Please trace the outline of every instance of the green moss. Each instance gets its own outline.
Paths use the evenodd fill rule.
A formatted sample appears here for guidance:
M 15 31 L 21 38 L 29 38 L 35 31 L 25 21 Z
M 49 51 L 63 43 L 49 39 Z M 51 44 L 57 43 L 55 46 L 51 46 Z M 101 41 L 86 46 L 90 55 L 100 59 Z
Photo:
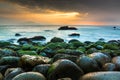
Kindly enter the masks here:
M 0 41 L 0 46 L 1 48 L 9 46 L 11 43 L 10 42 Z
M 105 49 L 118 50 L 119 49 L 118 45 L 114 44 L 111 44 L 107 43 L 109 44 L 104 44 L 104 49 Z
M 36 55 L 38 54 L 34 51 L 29 51 L 19 50 L 17 51 L 19 55 Z
M 63 42 L 65 41 L 61 38 L 56 37 L 52 38 L 50 42 Z

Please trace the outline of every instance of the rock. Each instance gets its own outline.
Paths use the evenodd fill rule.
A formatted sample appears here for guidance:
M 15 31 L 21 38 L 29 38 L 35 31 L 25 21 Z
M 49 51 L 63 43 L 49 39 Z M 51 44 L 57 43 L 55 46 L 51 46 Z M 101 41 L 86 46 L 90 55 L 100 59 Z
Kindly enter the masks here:
M 27 44 L 33 42 L 28 38 L 21 38 L 16 41 L 20 44 Z
M 89 54 L 94 53 L 99 51 L 95 48 L 91 48 L 87 50 L 87 54 Z
M 103 65 L 103 70 L 108 71 L 113 71 L 117 70 L 116 67 L 116 65 L 112 63 L 105 63 L 107 64 Z
M 48 69 L 49 69 L 51 65 L 49 64 L 41 64 L 36 66 L 35 66 L 32 71 L 42 73 L 43 75 L 47 77 L 47 75 Z
M 0 60 L 0 65 L 11 65 L 13 67 L 17 67 L 20 59 L 19 57 L 9 56 L 5 57 L 2 57 Z
M 18 56 L 27 55 L 37 55 L 36 51 L 32 51 L 28 50 L 24 51 L 25 50 L 19 50 L 16 52 L 20 55 Z
M 3 76 L 0 72 L 0 80 L 3 80 Z
M 11 56 L 17 56 L 17 53 L 14 51 L 10 49 L 6 49 L 8 48 L 4 49 L 0 49 L 0 57 Z
M 52 58 L 53 62 L 54 62 L 60 59 L 66 59 L 70 60 L 74 62 L 76 62 L 78 57 L 73 55 L 63 54 L 57 54 Z
M 59 30 L 77 30 L 77 28 L 73 27 L 63 26 L 59 28 L 57 29 Z
M 73 62 L 69 60 L 64 59 L 60 59 L 62 60 L 59 60 L 53 63 L 49 69 L 48 74 L 48 80 L 56 80 L 62 78 L 71 78 L 73 80 L 78 80 L 79 77 L 83 75 L 83 71 Z
M 16 37 L 21 36 L 22 36 L 20 33 L 16 33 L 15 36 L 18 36 Z
M 4 75 L 6 70 L 12 66 L 8 65 L 1 65 L 0 68 L 0 72 L 3 76 Z
M 100 38 L 99 41 L 104 42 L 106 40 L 104 38 Z
M 0 41 L 0 48 L 3 48 L 8 46 L 12 44 L 11 43 L 6 41 Z
M 116 44 L 112 44 L 108 43 L 104 45 L 104 49 L 117 50 L 119 50 L 119 46 Z
M 73 37 L 79 37 L 81 35 L 78 33 L 71 33 L 73 34 L 69 34 L 68 36 Z
M 50 62 L 50 59 L 46 57 L 38 56 L 24 55 L 23 55 L 20 60 L 20 64 L 19 65 L 25 69 L 27 70 L 28 68 L 28 70 L 31 69 L 37 65 L 42 64 L 46 64 Z
M 86 74 L 82 76 L 79 80 L 120 80 L 120 72 L 110 71 L 106 72 L 95 72 Z
M 26 72 L 22 73 L 14 77 L 12 80 L 46 80 L 46 79 L 41 73 L 35 72 Z
M 86 73 L 91 72 L 100 71 L 100 68 L 97 63 L 94 59 L 87 57 L 89 56 L 84 56 L 84 55 L 80 57 L 79 58 L 77 61 L 77 63 L 82 70 Z
M 42 41 L 47 39 L 43 36 L 35 36 L 31 38 L 28 38 L 33 41 L 40 41 L 38 40 Z
M 81 52 L 83 51 L 78 50 L 66 49 L 61 49 L 59 50 L 58 50 L 56 54 L 61 53 L 62 54 L 66 54 L 70 55 L 79 56 L 85 53 Z
M 96 53 L 89 54 L 89 58 L 90 57 L 95 60 L 96 60 L 96 61 L 101 68 L 105 63 L 109 63 L 111 60 L 112 59 L 108 56 L 100 52 L 96 52 Z
M 85 46 L 83 45 L 85 44 L 75 39 L 73 39 L 69 41 L 69 45 L 71 46 L 68 47 L 73 46 L 71 47 L 77 48 L 81 46 Z
M 113 57 L 112 61 L 116 66 L 117 70 L 119 70 L 120 72 L 120 56 L 115 56 L 117 57 Z
M 55 37 L 51 39 L 50 42 L 55 42 L 53 43 L 58 42 L 64 42 L 64 40 L 60 38 L 56 37 Z
M 25 72 L 20 68 L 15 68 L 14 70 L 9 73 L 5 76 L 4 80 L 11 80 L 16 76 L 19 74 Z

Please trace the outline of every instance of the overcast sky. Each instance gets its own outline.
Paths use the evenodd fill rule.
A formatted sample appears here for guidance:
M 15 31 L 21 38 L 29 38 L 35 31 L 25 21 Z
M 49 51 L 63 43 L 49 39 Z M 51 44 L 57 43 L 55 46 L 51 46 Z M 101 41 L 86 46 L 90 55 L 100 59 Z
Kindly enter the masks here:
M 0 0 L 0 24 L 42 24 L 46 25 L 50 24 L 50 25 L 54 24 L 55 25 L 60 24 L 66 25 L 64 24 L 79 25 L 120 25 L 120 0 Z

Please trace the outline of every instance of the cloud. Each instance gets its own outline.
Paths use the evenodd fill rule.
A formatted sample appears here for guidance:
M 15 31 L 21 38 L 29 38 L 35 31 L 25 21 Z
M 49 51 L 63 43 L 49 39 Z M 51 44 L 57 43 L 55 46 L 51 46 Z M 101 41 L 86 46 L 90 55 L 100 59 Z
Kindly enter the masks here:
M 81 12 L 85 12 L 89 11 L 89 12 L 98 10 L 101 11 L 107 11 L 105 10 L 109 11 L 113 11 L 117 10 L 115 11 L 119 10 L 120 4 L 120 0 L 6 0 L 4 1 L 8 1 L 8 2 L 20 5 L 26 7 L 31 10 L 36 11 L 37 9 L 38 13 L 40 11 L 44 11 L 43 9 L 57 10 L 62 11 L 72 11 Z

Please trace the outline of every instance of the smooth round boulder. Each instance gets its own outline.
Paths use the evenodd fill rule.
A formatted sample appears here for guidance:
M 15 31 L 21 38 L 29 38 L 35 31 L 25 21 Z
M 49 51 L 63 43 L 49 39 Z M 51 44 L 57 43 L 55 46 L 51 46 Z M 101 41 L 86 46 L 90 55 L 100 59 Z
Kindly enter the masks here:
M 0 80 L 3 80 L 3 76 L 0 72 Z
M 94 53 L 90 54 L 89 53 L 89 57 L 90 57 L 95 60 L 96 60 L 96 61 L 101 68 L 105 63 L 109 63 L 111 60 L 111 58 L 107 55 L 103 53 L 99 52 Z
M 120 80 L 120 72 L 109 71 L 107 72 L 94 72 L 83 75 L 79 80 Z
M 22 73 L 14 77 L 12 80 L 46 80 L 46 79 L 41 73 L 35 72 L 26 72 Z
M 20 58 L 20 62 L 19 65 L 24 68 L 26 69 L 30 69 L 37 65 L 42 64 L 47 64 L 50 60 L 48 57 L 38 56 L 24 55 Z
M 116 65 L 117 70 L 120 70 L 120 56 L 115 56 L 117 57 L 113 57 L 112 62 L 113 63 Z
M 2 57 L 0 60 L 0 65 L 11 65 L 13 67 L 19 66 L 18 65 L 20 59 L 21 58 L 12 56 L 8 56 L 6 57 Z
M 65 59 L 60 59 L 62 60 L 58 60 L 52 64 L 48 71 L 48 80 L 56 80 L 62 78 L 71 78 L 73 80 L 78 80 L 79 78 L 79 77 L 83 75 L 83 73 L 82 69 L 81 69 L 73 62 L 69 60 Z
M 87 56 L 84 56 L 84 55 L 80 57 L 79 58 L 77 61 L 77 63 L 82 70 L 86 73 L 91 72 L 100 71 L 100 68 L 95 60 Z
M 55 37 L 51 39 L 50 42 L 63 42 L 65 41 L 61 38 Z
M 5 80 L 11 80 L 17 75 L 24 72 L 21 68 L 15 68 L 14 70 L 7 74 L 6 72 L 6 75 L 4 79 Z
M 73 55 L 63 54 L 57 54 L 52 58 L 53 62 L 54 62 L 60 59 L 66 59 L 70 60 L 74 62 L 76 62 L 78 57 Z
M 115 71 L 117 69 L 115 64 L 111 63 L 105 63 L 107 64 L 103 65 L 103 70 L 108 71 Z
M 42 65 L 38 65 L 34 67 L 32 71 L 38 72 L 44 74 L 42 75 L 47 76 L 48 69 L 49 69 L 51 65 L 49 64 L 40 64 Z

